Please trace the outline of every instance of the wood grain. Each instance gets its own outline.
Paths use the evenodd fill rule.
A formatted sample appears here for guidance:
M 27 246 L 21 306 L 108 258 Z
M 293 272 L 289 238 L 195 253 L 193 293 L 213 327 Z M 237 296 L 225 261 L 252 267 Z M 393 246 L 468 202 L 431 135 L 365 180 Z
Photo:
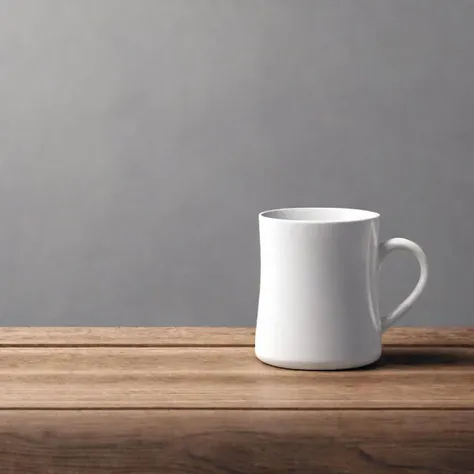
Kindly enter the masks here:
M 362 370 L 327 372 L 288 371 L 265 365 L 256 359 L 252 347 L 190 347 L 66 348 L 4 348 L 0 348 L 0 409 L 13 408 L 186 408 L 267 409 L 404 408 L 474 408 L 474 348 L 386 347 L 382 359 L 376 364 Z
M 0 332 L 0 346 L 46 346 L 51 347 L 86 346 L 148 346 L 152 347 L 167 346 L 185 346 L 189 347 L 202 346 L 253 346 L 254 342 L 255 328 L 194 327 L 95 327 L 1 327 Z M 474 328 L 402 328 L 398 327 L 391 329 L 383 335 L 383 342 L 387 345 L 456 346 L 467 346 L 474 347 Z
M 393 345 L 410 346 L 414 345 L 427 346 L 439 346 L 474 347 L 474 327 L 429 328 L 423 327 L 396 327 L 388 330 L 382 337 L 384 345 Z
M 8 411 L 0 412 L 0 454 L 2 474 L 187 474 L 278 474 L 295 473 L 347 474 L 412 473 L 465 474 L 474 472 L 474 411 L 310 411 L 184 411 Z
M 254 344 L 255 328 L 237 327 L 233 328 L 221 327 L 2 327 L 0 331 L 0 346 L 33 346 L 37 347 L 44 346 L 50 347 L 91 346 L 140 346 L 144 347 L 177 346 L 193 347 L 198 346 L 250 346 Z
M 254 355 L 254 328 L 2 328 L 0 332 L 0 474 L 139 474 L 224 473 L 373 474 L 377 473 L 456 474 L 474 473 L 474 329 L 463 328 L 449 329 L 396 328 L 385 333 L 383 357 L 377 363 L 361 370 L 333 372 L 307 372 L 282 370 L 262 364 Z

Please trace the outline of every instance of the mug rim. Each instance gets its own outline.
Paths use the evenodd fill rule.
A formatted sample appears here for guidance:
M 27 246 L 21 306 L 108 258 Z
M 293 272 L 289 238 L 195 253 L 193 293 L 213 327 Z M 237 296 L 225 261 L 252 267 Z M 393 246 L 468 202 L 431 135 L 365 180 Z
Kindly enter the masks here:
M 263 211 L 259 213 L 259 218 L 269 219 L 281 222 L 293 223 L 316 224 L 337 224 L 372 221 L 379 218 L 380 214 L 376 212 L 362 209 L 338 207 L 289 207 L 285 208 L 277 208 Z M 322 218 L 299 218 L 286 215 L 284 213 L 300 213 L 302 211 L 326 214 L 330 217 Z M 340 214 L 343 217 L 335 217 L 331 218 L 330 215 Z

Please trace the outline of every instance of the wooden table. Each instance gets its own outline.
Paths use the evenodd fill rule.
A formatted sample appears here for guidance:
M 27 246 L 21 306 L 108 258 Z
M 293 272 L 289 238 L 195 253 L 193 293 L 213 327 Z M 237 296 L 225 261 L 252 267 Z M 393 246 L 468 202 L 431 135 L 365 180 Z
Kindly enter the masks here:
M 260 363 L 253 355 L 254 330 L 245 328 L 2 328 L 0 334 L 0 474 L 227 473 L 231 474 L 274 473 L 370 474 L 375 473 L 474 473 L 474 329 L 391 329 L 385 336 L 384 355 L 378 363 L 366 369 L 341 372 L 302 372 L 281 370 Z

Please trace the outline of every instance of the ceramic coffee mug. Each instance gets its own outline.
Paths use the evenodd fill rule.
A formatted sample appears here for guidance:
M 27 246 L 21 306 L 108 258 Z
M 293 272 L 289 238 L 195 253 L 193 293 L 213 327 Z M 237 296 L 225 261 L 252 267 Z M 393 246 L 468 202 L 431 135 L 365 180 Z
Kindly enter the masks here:
M 289 208 L 263 212 L 259 216 L 261 263 L 260 286 L 255 346 L 256 356 L 265 363 L 285 368 L 313 370 L 344 369 L 367 365 L 377 360 L 381 354 L 381 334 L 407 312 L 421 293 L 426 284 L 428 271 L 426 257 L 422 249 L 412 241 L 402 238 L 394 238 L 378 244 L 379 214 L 364 210 L 333 208 Z M 377 275 L 381 263 L 386 255 L 395 249 L 408 250 L 417 258 L 420 268 L 420 277 L 412 293 L 388 316 L 379 316 Z

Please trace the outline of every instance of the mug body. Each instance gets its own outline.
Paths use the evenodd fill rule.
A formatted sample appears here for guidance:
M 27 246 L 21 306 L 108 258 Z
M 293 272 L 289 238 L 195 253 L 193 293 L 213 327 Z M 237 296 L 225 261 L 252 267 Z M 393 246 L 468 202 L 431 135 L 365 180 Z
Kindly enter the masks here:
M 379 214 L 368 211 L 334 208 L 291 208 L 263 212 L 259 216 L 260 249 L 261 255 L 260 285 L 255 346 L 256 356 L 265 363 L 290 369 L 322 370 L 343 369 L 367 365 L 377 360 L 381 353 L 381 330 L 378 309 L 376 278 L 378 263 L 378 244 Z

